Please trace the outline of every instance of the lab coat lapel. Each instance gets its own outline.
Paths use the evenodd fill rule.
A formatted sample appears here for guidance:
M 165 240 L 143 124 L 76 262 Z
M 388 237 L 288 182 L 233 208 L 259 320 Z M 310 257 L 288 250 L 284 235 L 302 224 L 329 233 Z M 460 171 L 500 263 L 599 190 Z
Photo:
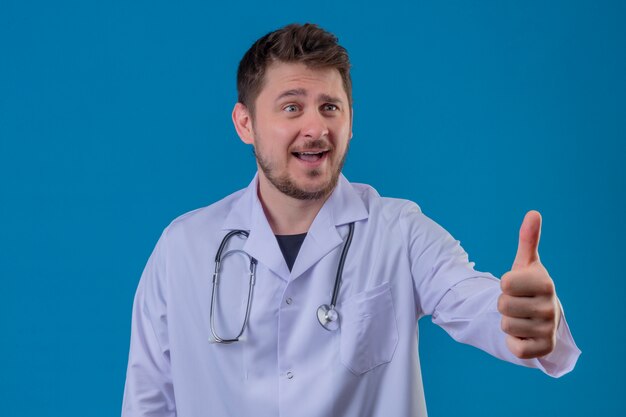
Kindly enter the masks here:
M 244 245 L 243 250 L 271 270 L 283 280 L 296 279 L 304 273 L 335 248 L 344 242 L 344 238 L 347 234 L 347 227 L 340 233 L 339 228 L 351 222 L 355 222 L 368 218 L 368 212 L 361 198 L 342 174 L 335 189 L 327 200 L 314 220 L 301 247 L 292 270 L 290 274 L 282 253 L 265 215 L 257 194 L 258 181 L 256 174 L 254 178 L 246 189 L 241 191 L 239 199 L 233 203 L 232 207 L 227 216 L 223 226 L 223 230 L 246 230 L 250 232 L 249 236 Z
M 258 197 L 257 191 L 258 183 L 256 174 L 251 183 L 242 193 L 240 197 L 233 205 L 225 220 L 223 227 L 224 230 L 245 230 L 249 231 L 249 235 L 243 247 L 244 251 L 254 258 L 261 264 L 267 267 L 283 280 L 288 281 L 290 273 L 276 239 L 268 222 Z
M 335 189 L 315 218 L 300 249 L 291 273 L 291 278 L 295 280 L 330 252 L 343 243 L 347 232 L 347 227 L 343 230 L 339 227 L 367 218 L 368 212 L 362 200 L 354 190 L 352 186 L 342 174 Z
M 300 276 L 336 247 L 341 244 L 342 239 L 335 226 L 329 203 L 325 204 L 315 218 L 299 251 L 292 269 L 291 274 L 292 280 Z

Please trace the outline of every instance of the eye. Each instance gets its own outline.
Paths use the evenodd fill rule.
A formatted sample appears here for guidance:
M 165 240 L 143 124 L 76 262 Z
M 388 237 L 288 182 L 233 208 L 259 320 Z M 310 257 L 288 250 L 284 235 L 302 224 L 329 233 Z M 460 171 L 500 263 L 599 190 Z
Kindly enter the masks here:
M 324 104 L 322 107 L 324 111 L 335 111 L 339 110 L 338 106 L 337 106 L 333 104 Z
M 286 106 L 282 109 L 288 112 L 292 113 L 298 110 L 298 106 L 293 104 L 291 104 Z

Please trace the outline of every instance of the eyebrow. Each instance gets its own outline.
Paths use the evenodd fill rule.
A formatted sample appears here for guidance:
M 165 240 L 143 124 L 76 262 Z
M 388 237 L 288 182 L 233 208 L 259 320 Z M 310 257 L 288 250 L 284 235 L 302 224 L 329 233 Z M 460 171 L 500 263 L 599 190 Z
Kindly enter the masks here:
M 277 102 L 284 98 L 289 97 L 299 96 L 306 97 L 307 93 L 305 89 L 301 88 L 293 89 L 287 90 L 283 92 L 277 97 L 275 101 Z M 333 104 L 338 103 L 342 103 L 342 100 L 339 98 L 331 96 L 327 94 L 320 94 L 319 97 L 320 101 L 328 102 Z

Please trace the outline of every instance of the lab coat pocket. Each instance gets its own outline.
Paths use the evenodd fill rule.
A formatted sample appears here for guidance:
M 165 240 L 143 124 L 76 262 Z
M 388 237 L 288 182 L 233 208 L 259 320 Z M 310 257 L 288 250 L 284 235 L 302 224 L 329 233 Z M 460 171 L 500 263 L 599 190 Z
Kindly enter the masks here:
M 342 321 L 340 329 L 340 357 L 343 364 L 354 374 L 359 375 L 363 374 L 382 364 L 390 362 L 394 354 L 398 341 L 398 332 L 392 296 L 389 283 L 386 282 L 375 287 L 354 295 L 342 304 Z

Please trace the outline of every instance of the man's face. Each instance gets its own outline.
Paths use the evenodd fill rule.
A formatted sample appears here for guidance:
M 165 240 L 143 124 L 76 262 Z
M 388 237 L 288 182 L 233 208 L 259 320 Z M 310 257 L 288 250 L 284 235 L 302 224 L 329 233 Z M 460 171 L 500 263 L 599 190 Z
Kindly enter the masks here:
M 325 198 L 335 186 L 342 168 L 352 134 L 352 113 L 339 71 L 335 69 L 311 69 L 300 63 L 274 63 L 267 68 L 262 90 L 256 100 L 250 141 L 254 146 L 260 176 L 281 192 L 291 197 L 303 200 Z

